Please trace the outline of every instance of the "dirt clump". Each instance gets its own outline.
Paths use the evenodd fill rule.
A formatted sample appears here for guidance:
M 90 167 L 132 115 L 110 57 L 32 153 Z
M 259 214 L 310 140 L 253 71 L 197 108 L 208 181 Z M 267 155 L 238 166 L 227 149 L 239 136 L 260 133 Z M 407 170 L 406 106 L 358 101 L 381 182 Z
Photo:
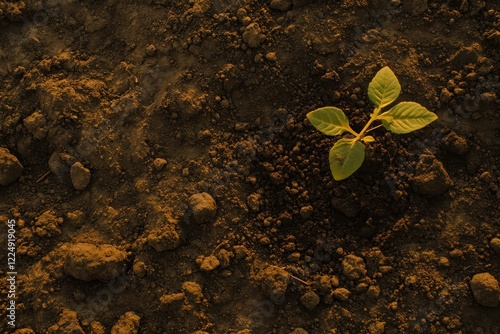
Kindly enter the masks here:
M 23 167 L 19 161 L 15 156 L 11 154 L 9 150 L 4 148 L 0 148 L 0 185 L 5 186 L 13 182 L 18 179 L 21 175 L 23 171 Z
M 475 299 L 478 303 L 484 306 L 491 307 L 497 307 L 500 303 L 500 286 L 496 278 L 489 273 L 480 273 L 473 276 L 470 282 L 471 289 Z

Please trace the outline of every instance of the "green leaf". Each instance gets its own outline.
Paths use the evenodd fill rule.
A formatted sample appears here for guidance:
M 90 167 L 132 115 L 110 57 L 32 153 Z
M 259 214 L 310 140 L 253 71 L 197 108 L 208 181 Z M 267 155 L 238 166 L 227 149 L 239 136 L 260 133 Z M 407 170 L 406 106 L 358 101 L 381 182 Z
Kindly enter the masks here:
M 384 127 L 393 133 L 400 134 L 408 133 L 422 128 L 434 121 L 439 117 L 419 104 L 414 102 L 401 102 L 386 112 L 377 117 L 382 121 Z
M 351 132 L 354 131 L 350 128 L 348 119 L 342 110 L 335 107 L 323 107 L 308 113 L 307 117 L 313 126 L 323 133 L 331 136 L 335 135 L 339 135 L 347 131 Z
M 362 138 L 362 141 L 366 143 L 374 142 L 375 140 L 376 139 L 372 136 L 366 136 Z
M 365 155 L 365 147 L 361 142 L 350 139 L 343 138 L 336 142 L 330 151 L 329 155 L 330 167 L 334 179 L 338 181 L 346 178 L 353 174 L 363 163 Z
M 401 90 L 401 87 L 397 78 L 390 68 L 386 66 L 378 72 L 370 83 L 368 89 L 368 95 L 370 99 L 375 105 L 378 108 L 382 108 L 394 102 L 399 95 Z

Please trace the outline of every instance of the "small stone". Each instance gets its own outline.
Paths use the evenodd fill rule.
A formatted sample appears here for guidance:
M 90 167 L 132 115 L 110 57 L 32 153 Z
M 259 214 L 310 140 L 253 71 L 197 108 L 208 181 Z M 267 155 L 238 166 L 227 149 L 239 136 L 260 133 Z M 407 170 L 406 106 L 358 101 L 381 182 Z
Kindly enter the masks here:
M 220 262 L 216 256 L 212 255 L 205 257 L 202 261 L 200 265 L 200 269 L 203 271 L 209 272 L 215 270 L 220 264 Z
M 320 297 L 314 292 L 310 291 L 311 292 L 306 292 L 300 299 L 301 302 L 307 309 L 312 311 L 313 310 L 316 308 L 320 301 Z
M 240 9 L 239 7 L 236 13 L 236 15 L 239 21 L 241 22 L 243 19 L 243 18 L 247 16 L 247 12 L 246 9 L 245 9 L 241 7 Z
M 139 330 L 140 322 L 140 317 L 136 313 L 132 312 L 127 312 L 123 314 L 113 326 L 111 330 L 111 334 L 125 334 L 123 333 L 132 334 L 137 334 Z
M 85 168 L 80 162 L 76 162 L 71 166 L 70 173 L 72 183 L 75 189 L 80 191 L 86 189 L 88 185 L 90 182 L 91 177 L 91 173 L 89 169 Z
M 146 47 L 146 55 L 149 56 L 154 56 L 156 52 L 156 47 L 153 45 L 151 44 Z
M 268 61 L 275 62 L 277 61 L 277 57 L 275 52 L 270 52 L 266 54 L 265 57 Z
M 373 285 L 369 287 L 366 293 L 367 298 L 374 300 L 374 299 L 378 299 L 378 298 L 380 294 L 380 289 L 378 286 L 374 285 Z
M 348 289 L 344 288 L 338 288 L 333 291 L 333 295 L 336 299 L 341 301 L 345 301 L 349 300 L 351 293 Z
M 440 97 L 440 101 L 445 104 L 450 102 L 453 96 L 453 92 L 452 94 L 447 88 L 443 88 L 441 91 Z
M 365 276 L 367 271 L 365 265 L 364 260 L 361 258 L 354 255 L 347 255 L 342 262 L 343 274 L 351 280 L 356 280 L 361 278 Z
M 267 237 L 262 237 L 259 241 L 261 245 L 269 245 L 271 244 L 271 240 Z
M 274 266 L 268 266 L 260 272 L 258 276 L 260 280 L 261 284 L 261 288 L 264 295 L 270 298 L 273 303 L 277 305 L 282 304 L 285 298 L 285 294 L 290 280 L 290 275 L 284 269 Z
M 17 180 L 22 173 L 23 167 L 19 161 L 15 156 L 11 154 L 9 150 L 4 148 L 0 148 L 0 185 L 5 186 Z
M 275 10 L 282 11 L 282 12 L 290 10 L 292 6 L 292 1 L 290 0 L 272 0 L 269 7 Z
M 239 260 L 243 259 L 247 257 L 249 253 L 249 251 L 245 246 L 241 245 L 235 245 L 233 248 L 235 256 L 235 258 Z
M 495 252 L 498 254 L 500 254 L 500 238 L 492 238 L 489 244 L 490 246 L 493 250 Z
M 475 299 L 478 304 L 488 307 L 497 307 L 500 303 L 500 288 L 499 283 L 494 276 L 488 273 L 481 273 L 473 276 L 470 285 Z
M 138 261 L 133 264 L 133 271 L 136 276 L 140 277 L 144 277 L 146 274 L 146 264 L 142 261 Z
M 202 193 L 194 194 L 189 198 L 188 203 L 193 213 L 195 220 L 199 223 L 205 223 L 210 221 L 216 216 L 217 206 L 215 201 L 208 193 L 204 192 Z
M 153 165 L 156 171 L 161 171 L 165 168 L 167 164 L 167 160 L 166 160 L 162 158 L 157 158 L 153 161 Z
M 261 35 L 262 31 L 260 27 L 257 23 L 253 22 L 255 23 L 250 23 L 245 29 L 243 33 L 243 41 L 251 48 L 257 48 L 263 40 L 262 36 Z
M 302 218 L 306 219 L 310 218 L 313 212 L 313 207 L 309 205 L 307 206 L 305 206 L 300 209 L 300 214 Z
M 301 328 L 296 328 L 291 332 L 289 333 L 292 334 L 308 334 L 308 333 L 305 329 Z
M 484 92 L 486 93 L 482 93 L 480 96 L 481 101 L 485 102 L 490 103 L 495 101 L 497 97 L 495 92 Z
M 119 250 L 110 244 L 96 245 L 85 243 L 78 243 L 71 246 L 68 251 L 64 266 L 64 270 L 66 274 L 82 281 L 90 281 L 94 280 L 109 281 L 119 276 L 122 271 L 125 267 L 125 261 L 127 257 L 127 253 Z

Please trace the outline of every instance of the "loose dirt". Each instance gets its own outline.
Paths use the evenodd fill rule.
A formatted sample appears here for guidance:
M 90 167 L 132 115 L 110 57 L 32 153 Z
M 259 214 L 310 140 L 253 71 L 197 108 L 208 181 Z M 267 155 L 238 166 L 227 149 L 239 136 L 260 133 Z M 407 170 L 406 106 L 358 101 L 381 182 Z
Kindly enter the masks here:
M 16 220 L 16 327 L 7 324 L 7 301 L 0 306 L 2 333 L 297 333 L 500 333 L 500 112 L 500 4 L 493 0 L 341 0 L 337 1 L 271 0 L 116 1 L 28 0 L 0 2 L 0 218 L 2 227 L 1 276 L 7 278 L 7 222 Z M 362 168 L 345 181 L 334 182 L 329 169 L 328 152 L 335 140 L 316 131 L 305 118 L 307 112 L 326 105 L 341 107 L 359 132 L 373 110 L 365 92 L 372 77 L 382 66 L 390 66 L 402 84 L 401 100 L 416 101 L 440 116 L 432 125 L 409 135 L 393 135 L 377 128 Z M 10 281 L 1 279 L 2 300 L 8 300 Z

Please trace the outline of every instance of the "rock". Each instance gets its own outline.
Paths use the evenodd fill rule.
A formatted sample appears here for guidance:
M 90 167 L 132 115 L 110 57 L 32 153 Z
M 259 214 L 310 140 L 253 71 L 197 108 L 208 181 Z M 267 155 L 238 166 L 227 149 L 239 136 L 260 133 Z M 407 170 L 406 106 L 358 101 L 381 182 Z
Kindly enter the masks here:
M 361 258 L 354 255 L 347 255 L 342 262 L 343 274 L 347 277 L 352 280 L 356 280 L 361 278 L 365 276 L 367 271 L 365 265 L 364 260 Z
M 445 193 L 453 184 L 453 182 L 444 168 L 443 164 L 432 155 L 422 154 L 416 167 L 416 171 L 413 180 L 413 189 L 418 193 L 422 195 L 433 196 L 437 196 Z
M 204 300 L 204 296 L 202 292 L 202 288 L 198 283 L 194 282 L 184 282 L 182 285 L 182 289 L 187 299 L 190 303 L 199 304 L 203 302 Z
M 24 119 L 23 122 L 24 126 L 27 128 L 28 132 L 32 134 L 35 139 L 42 140 L 45 138 L 48 130 L 47 126 L 47 121 L 44 115 L 38 110 L 32 114 Z
M 296 328 L 291 332 L 289 333 L 292 334 L 308 334 L 308 333 L 305 329 L 301 328 Z
M 127 312 L 123 314 L 113 326 L 111 330 L 111 334 L 135 334 L 139 332 L 140 320 L 141 318 L 134 312 Z
M 291 9 L 292 5 L 292 1 L 290 0 L 272 0 L 270 4 L 270 8 L 280 11 L 287 11 Z
M 308 292 L 306 292 L 300 299 L 301 303 L 309 310 L 314 310 L 317 306 L 319 304 L 320 300 L 319 296 L 314 292 L 312 291 Z
M 300 214 L 302 218 L 307 219 L 311 217 L 313 212 L 313 207 L 310 205 L 306 206 L 305 206 L 300 209 Z
M 119 250 L 110 244 L 96 245 L 85 243 L 78 243 L 71 246 L 68 251 L 64 266 L 64 270 L 66 274 L 80 280 L 87 281 L 97 280 L 108 281 L 118 277 L 125 267 L 125 261 L 127 257 L 127 253 Z
M 146 51 L 145 51 L 147 56 L 151 56 L 150 57 L 155 55 L 157 49 L 156 49 L 155 45 L 151 44 L 146 47 Z
M 48 162 L 49 168 L 54 175 L 61 181 L 65 181 L 70 179 L 70 168 L 73 164 L 77 162 L 74 157 L 66 153 L 53 152 L 50 157 Z
M 153 161 L 153 165 L 156 171 L 161 171 L 165 168 L 167 164 L 167 160 L 166 160 L 162 158 L 157 158 Z
M 48 328 L 46 334 L 83 334 L 85 333 L 79 323 L 78 318 L 76 312 L 68 309 L 63 309 L 60 315 L 59 321 L 54 325 Z
M 207 272 L 215 270 L 220 264 L 220 262 L 216 256 L 212 255 L 206 257 L 204 257 L 200 265 L 200 269 Z
M 199 223 L 205 223 L 213 219 L 216 215 L 217 207 L 215 200 L 207 193 L 203 192 L 203 193 L 194 194 L 189 198 L 188 203 L 193 213 L 195 220 Z
M 70 172 L 71 180 L 73 185 L 76 190 L 82 190 L 86 189 L 86 188 L 90 182 L 91 176 L 90 170 L 84 167 L 80 162 L 75 162 L 71 167 Z
M 243 41 L 251 48 L 257 48 L 263 40 L 263 37 L 261 33 L 262 31 L 260 27 L 257 23 L 253 22 L 255 23 L 250 23 L 245 29 L 243 33 Z
M 481 273 L 474 275 L 470 283 L 471 289 L 474 297 L 477 303 L 484 306 L 489 307 L 497 307 L 500 303 L 500 288 L 499 283 L 494 276 L 488 273 Z
M 338 288 L 333 291 L 333 295 L 336 299 L 341 301 L 345 301 L 349 300 L 351 293 L 348 289 L 344 288 Z
M 274 266 L 269 266 L 264 269 L 258 275 L 260 279 L 262 292 L 265 296 L 269 297 L 274 304 L 278 305 L 283 303 L 285 298 L 285 294 L 290 280 L 290 275 L 284 269 Z
M 380 289 L 378 286 L 374 285 L 373 285 L 369 287 L 366 293 L 366 297 L 369 299 L 376 300 L 380 295 Z
M 491 248 L 492 248 L 495 253 L 500 254 L 500 238 L 492 238 L 489 244 Z
M 150 219 L 150 224 L 154 226 L 149 233 L 147 239 L 148 244 L 152 247 L 158 252 L 176 249 L 180 244 L 180 237 L 178 231 L 178 221 L 166 214 L 161 213 L 157 216 Z
M 0 148 L 0 185 L 5 186 L 13 182 L 19 178 L 23 171 L 23 167 L 19 161 L 15 156 L 11 154 L 9 150 L 4 148 Z

